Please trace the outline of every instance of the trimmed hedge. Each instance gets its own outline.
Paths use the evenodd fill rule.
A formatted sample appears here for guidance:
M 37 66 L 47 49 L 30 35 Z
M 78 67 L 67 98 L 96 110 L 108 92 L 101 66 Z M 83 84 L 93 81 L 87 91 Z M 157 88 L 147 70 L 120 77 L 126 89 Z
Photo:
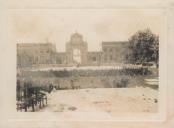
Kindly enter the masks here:
M 73 77 L 80 76 L 107 76 L 124 75 L 149 75 L 153 73 L 147 68 L 139 68 L 135 69 L 129 68 L 125 68 L 123 69 L 109 69 L 93 70 L 76 70 L 78 69 L 71 70 L 69 71 L 65 69 L 66 70 L 61 70 L 57 71 L 53 70 L 45 71 L 25 71 L 21 74 L 23 74 L 22 77 L 32 76 L 35 77 L 70 77 L 75 76 Z

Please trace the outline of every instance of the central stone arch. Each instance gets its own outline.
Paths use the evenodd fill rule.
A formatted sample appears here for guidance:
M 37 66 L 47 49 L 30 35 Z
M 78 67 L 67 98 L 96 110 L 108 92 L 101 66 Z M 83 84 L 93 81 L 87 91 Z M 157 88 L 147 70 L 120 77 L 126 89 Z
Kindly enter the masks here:
M 88 52 L 87 44 L 84 40 L 83 42 L 83 36 L 78 33 L 75 33 L 71 35 L 70 41 L 66 43 L 66 51 L 67 59 L 67 63 L 71 65 L 78 65 L 76 64 L 85 65 L 87 62 L 87 50 Z
M 73 61 L 79 64 L 81 64 L 81 59 L 82 61 L 81 56 L 81 51 L 78 49 L 73 49 Z

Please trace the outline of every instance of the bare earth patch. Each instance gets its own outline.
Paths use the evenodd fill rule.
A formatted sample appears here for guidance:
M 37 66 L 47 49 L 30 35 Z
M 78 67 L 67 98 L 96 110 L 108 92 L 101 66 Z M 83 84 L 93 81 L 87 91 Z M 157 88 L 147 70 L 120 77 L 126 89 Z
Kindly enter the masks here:
M 104 88 L 88 89 L 68 90 L 61 90 L 55 91 L 50 94 L 48 94 L 48 106 L 40 111 L 61 112 L 97 112 L 116 113 L 121 113 L 134 112 L 139 113 L 143 112 L 148 113 L 154 113 L 158 112 L 158 90 L 156 90 L 146 87 L 147 88 L 140 87 L 136 87 L 134 88 Z

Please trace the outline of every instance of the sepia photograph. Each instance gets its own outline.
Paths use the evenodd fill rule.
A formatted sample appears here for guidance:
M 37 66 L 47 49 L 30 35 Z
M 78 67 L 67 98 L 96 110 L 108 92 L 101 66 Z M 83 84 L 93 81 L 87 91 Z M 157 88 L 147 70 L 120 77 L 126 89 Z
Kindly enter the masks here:
M 0 67 L 0 83 L 1 87 L 0 91 L 0 128 L 173 128 L 174 124 L 174 92 L 173 79 L 174 61 L 173 57 L 174 53 L 174 1 L 172 0 L 105 0 L 5 0 L 0 0 Z
M 16 42 L 16 91 L 16 112 L 23 112 L 83 112 L 90 113 L 97 112 L 101 112 L 106 115 L 114 116 L 120 113 L 159 113 L 159 43 L 164 43 L 159 41 L 162 23 L 160 15 L 156 12 L 141 11 L 133 10 L 132 11 L 109 9 L 110 10 L 100 9 L 83 9 L 79 10 L 67 9 L 60 9 L 51 13 L 47 12 L 41 15 L 37 12 L 27 12 L 23 15 L 15 15 L 11 18 L 13 22 L 11 27 L 14 34 L 14 38 Z

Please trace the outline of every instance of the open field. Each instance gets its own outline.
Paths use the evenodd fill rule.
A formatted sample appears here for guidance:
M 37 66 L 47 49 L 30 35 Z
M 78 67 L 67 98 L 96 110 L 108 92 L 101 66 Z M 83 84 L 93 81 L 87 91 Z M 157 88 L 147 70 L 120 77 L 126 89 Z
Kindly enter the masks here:
M 120 88 L 122 89 L 116 88 L 105 88 L 89 89 L 69 90 L 62 90 L 58 91 L 54 90 L 52 93 L 48 94 L 48 106 L 45 108 L 40 110 L 40 111 L 49 112 L 79 112 L 103 112 L 111 114 L 132 112 L 141 113 L 156 113 L 158 110 L 158 91 L 153 89 L 147 88 L 138 87 L 136 88 Z

